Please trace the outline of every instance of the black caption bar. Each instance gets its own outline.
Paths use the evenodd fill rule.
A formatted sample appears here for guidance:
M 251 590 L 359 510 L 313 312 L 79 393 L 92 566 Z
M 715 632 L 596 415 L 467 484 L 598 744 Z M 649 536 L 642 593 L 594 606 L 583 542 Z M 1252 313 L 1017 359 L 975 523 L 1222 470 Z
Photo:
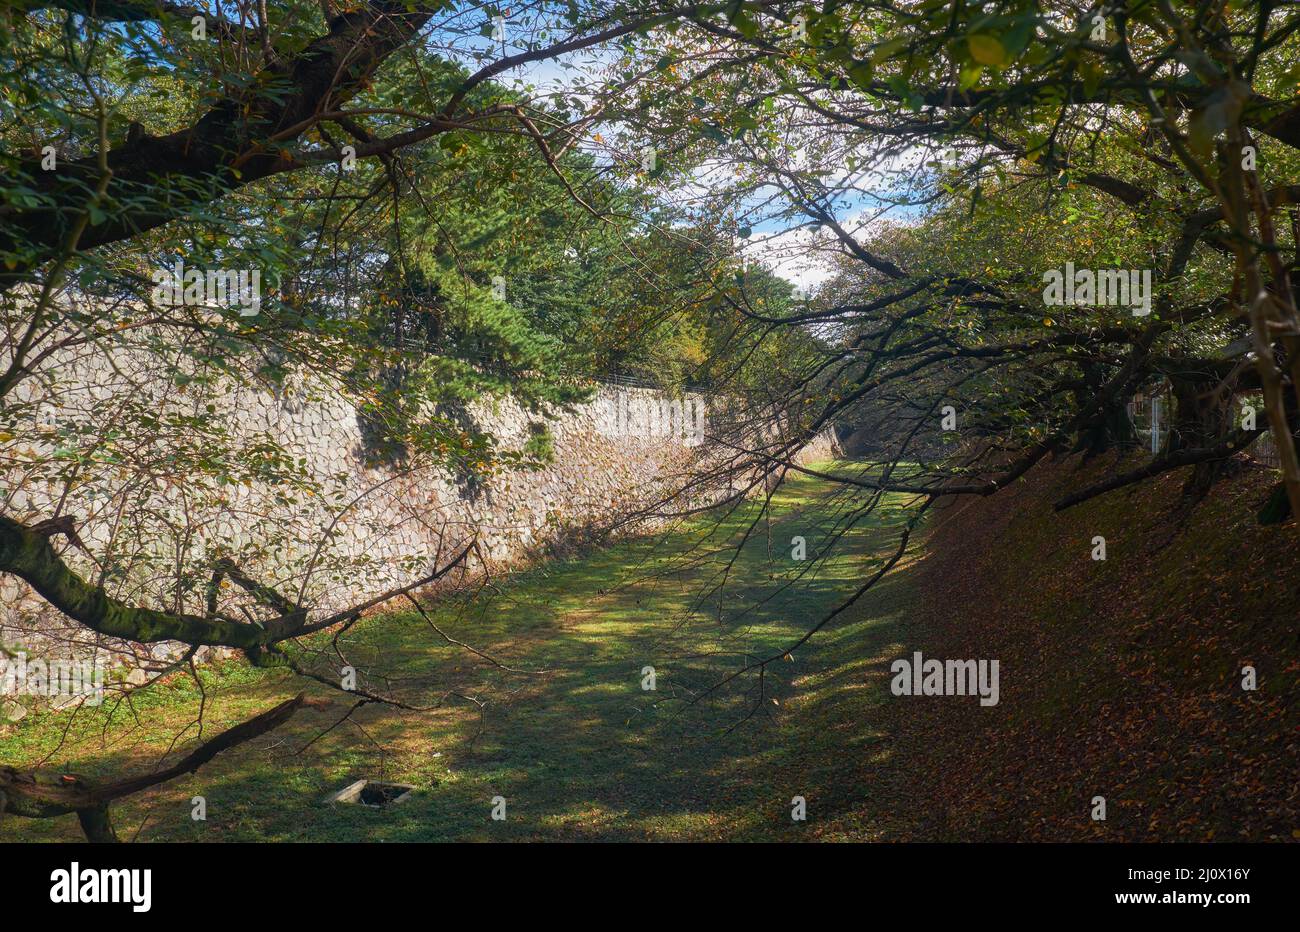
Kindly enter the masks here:
M 63 914 L 135 924 L 198 916 L 277 916 L 338 921 L 374 919 L 377 910 L 420 909 L 434 902 L 476 902 L 493 913 L 537 910 L 537 896 L 552 898 L 562 890 L 575 908 L 589 895 L 594 906 L 617 891 L 653 911 L 687 894 L 708 896 L 709 877 L 714 877 L 714 896 L 775 898 L 777 908 L 808 909 L 808 896 L 852 897 L 862 910 L 924 907 L 926 914 L 994 908 L 1007 915 L 1044 910 L 1185 915 L 1192 910 L 1227 918 L 1242 910 L 1294 905 L 1297 850 L 1293 845 L 992 845 L 731 846 L 726 852 L 693 846 L 616 846 L 621 850 L 574 845 L 541 852 L 537 846 L 433 846 L 383 845 L 0 845 L 4 898 L 12 914 Z M 747 874 L 762 887 L 748 887 Z

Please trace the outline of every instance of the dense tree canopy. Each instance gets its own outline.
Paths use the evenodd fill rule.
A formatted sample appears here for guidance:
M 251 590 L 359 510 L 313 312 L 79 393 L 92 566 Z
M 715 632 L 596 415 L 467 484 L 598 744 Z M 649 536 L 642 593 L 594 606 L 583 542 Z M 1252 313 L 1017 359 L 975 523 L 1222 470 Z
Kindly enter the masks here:
M 1004 455 L 981 448 L 982 467 L 938 466 L 928 478 L 897 485 L 924 492 L 945 488 L 992 493 L 1053 450 L 1080 445 L 1095 451 L 1132 438 L 1123 409 L 1138 388 L 1168 378 L 1177 402 L 1177 429 L 1163 461 L 1143 474 L 1190 463 L 1217 464 L 1272 427 L 1292 508 L 1300 498 L 1294 446 L 1295 301 L 1296 53 L 1296 12 L 1275 4 L 947 3 L 910 4 L 739 4 L 705 32 L 658 31 L 658 81 L 644 87 L 626 120 L 711 168 L 713 210 L 731 215 L 741 236 L 764 236 L 798 226 L 835 255 L 836 276 L 812 304 L 784 318 L 746 310 L 755 329 L 784 323 L 834 334 L 835 344 L 799 377 L 802 386 L 830 380 L 811 425 L 846 417 L 920 424 L 950 401 L 964 408 L 962 422 Z M 1152 283 L 1144 301 L 1050 292 L 1048 274 L 1140 272 Z M 1232 402 L 1260 391 L 1267 416 L 1248 428 L 1236 427 Z M 1193 485 L 1202 492 L 1211 476 L 1201 469 Z

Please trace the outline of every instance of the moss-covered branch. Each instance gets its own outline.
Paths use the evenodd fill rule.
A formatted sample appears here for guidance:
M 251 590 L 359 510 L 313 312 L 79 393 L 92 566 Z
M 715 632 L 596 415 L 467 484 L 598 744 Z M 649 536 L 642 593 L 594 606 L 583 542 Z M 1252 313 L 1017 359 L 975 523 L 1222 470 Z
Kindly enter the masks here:
M 271 635 L 255 625 L 129 605 L 108 595 L 102 587 L 91 585 L 70 569 L 54 549 L 45 535 L 5 516 L 0 516 L 0 571 L 14 574 L 25 580 L 55 608 L 101 634 L 142 643 L 174 640 L 197 646 L 224 646 L 248 650 L 266 643 Z

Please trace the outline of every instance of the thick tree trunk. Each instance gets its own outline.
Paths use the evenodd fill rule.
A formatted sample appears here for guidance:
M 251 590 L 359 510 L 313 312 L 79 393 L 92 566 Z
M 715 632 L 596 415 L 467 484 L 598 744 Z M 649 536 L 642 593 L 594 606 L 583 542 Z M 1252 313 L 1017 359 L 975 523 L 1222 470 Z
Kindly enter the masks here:
M 1085 460 L 1115 448 L 1131 446 L 1137 439 L 1136 431 L 1128 411 L 1128 393 L 1122 393 L 1120 397 L 1106 403 L 1096 415 L 1081 430 L 1072 452 L 1083 452 Z M 1108 378 L 1103 368 L 1095 363 L 1083 362 L 1080 367 L 1086 387 L 1075 392 L 1079 406 L 1083 407 L 1100 392 Z
M 1173 408 L 1167 452 L 1211 447 L 1234 429 L 1231 392 L 1215 378 L 1198 378 L 1194 376 L 1171 375 Z M 1229 471 L 1232 461 L 1230 457 L 1202 461 L 1194 465 L 1183 487 L 1183 498 L 1190 502 L 1197 502 L 1203 499 L 1215 483 Z
M 77 812 L 79 822 L 88 841 L 94 843 L 115 843 L 119 841 L 111 820 L 108 804 L 104 803 L 98 806 L 85 808 Z

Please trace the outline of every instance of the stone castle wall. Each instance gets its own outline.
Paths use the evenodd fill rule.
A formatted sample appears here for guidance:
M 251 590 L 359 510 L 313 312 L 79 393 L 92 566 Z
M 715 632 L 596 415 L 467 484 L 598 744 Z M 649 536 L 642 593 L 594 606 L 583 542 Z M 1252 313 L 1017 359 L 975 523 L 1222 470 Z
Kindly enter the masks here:
M 182 388 L 142 376 L 140 365 L 105 366 L 101 356 L 62 359 L 57 380 L 25 386 L 38 442 L 8 437 L 2 507 L 18 520 L 35 521 L 56 513 L 74 515 L 89 555 L 55 538 L 67 561 L 88 578 L 100 578 L 119 599 L 201 613 L 205 586 L 195 569 L 210 566 L 214 553 L 234 554 L 244 571 L 319 610 L 342 608 L 411 581 L 476 539 L 486 566 L 506 566 L 528 558 L 543 547 L 645 508 L 670 491 L 691 466 L 709 453 L 707 431 L 711 400 L 699 394 L 675 399 L 645 388 L 603 385 L 591 401 L 545 422 L 553 439 L 553 458 L 541 469 L 513 469 L 476 484 L 439 471 L 368 465 L 362 427 L 351 403 L 326 387 L 306 380 L 278 393 L 231 379 Z M 0 646 L 76 657 L 117 647 L 56 614 L 18 578 L 0 574 Z M 268 449 L 293 457 L 307 481 L 302 486 L 249 479 L 227 484 L 192 482 L 181 465 L 169 467 L 169 448 L 203 456 L 206 430 L 237 457 L 253 462 Z M 496 437 L 503 449 L 521 449 L 543 419 L 506 399 L 473 404 L 469 413 L 476 425 Z M 78 435 L 120 445 L 122 469 L 99 466 L 86 475 L 50 474 L 58 445 L 73 443 Z M 131 447 L 139 438 L 113 435 L 113 415 L 128 406 L 157 413 L 166 422 L 148 450 Z M 827 459 L 837 452 L 829 432 L 802 452 L 803 463 Z M 179 655 L 178 645 L 155 645 L 149 658 L 159 662 Z M 232 611 L 242 592 L 222 589 L 223 606 Z

